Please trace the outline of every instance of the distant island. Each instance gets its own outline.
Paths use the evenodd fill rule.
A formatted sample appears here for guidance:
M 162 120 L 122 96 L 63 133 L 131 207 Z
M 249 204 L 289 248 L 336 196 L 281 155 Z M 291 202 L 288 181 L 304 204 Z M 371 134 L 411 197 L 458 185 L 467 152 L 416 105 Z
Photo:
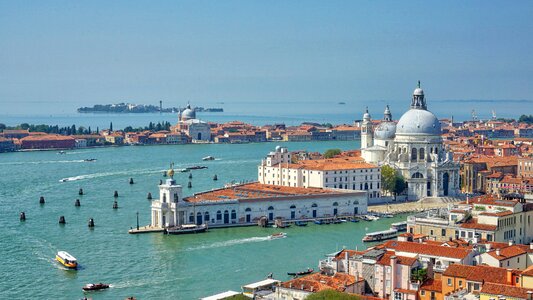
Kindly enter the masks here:
M 155 113 L 159 112 L 166 113 L 176 113 L 185 109 L 186 108 L 178 108 L 174 107 L 168 108 L 160 108 L 159 106 L 151 105 L 147 105 L 127 103 L 120 103 L 116 104 L 96 105 L 92 107 L 82 107 L 77 109 L 77 113 Z M 195 112 L 223 112 L 223 108 L 213 108 L 195 107 Z

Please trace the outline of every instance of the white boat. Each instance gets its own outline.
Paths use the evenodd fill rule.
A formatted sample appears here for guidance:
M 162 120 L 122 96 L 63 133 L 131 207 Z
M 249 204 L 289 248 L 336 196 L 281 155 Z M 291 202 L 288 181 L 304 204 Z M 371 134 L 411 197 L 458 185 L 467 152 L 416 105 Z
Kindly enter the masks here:
M 278 233 L 276 233 L 269 236 L 269 239 L 277 239 L 286 238 L 287 234 L 282 232 Z
M 398 230 L 394 229 L 390 229 L 388 230 L 382 231 L 369 233 L 364 236 L 362 240 L 364 242 L 369 242 L 380 241 L 389 239 L 394 238 L 398 235 Z
M 207 161 L 211 160 L 215 160 L 216 159 L 212 156 L 207 156 L 203 158 L 202 159 L 202 160 Z
M 167 234 L 172 234 L 176 235 L 181 234 L 186 234 L 199 233 L 206 232 L 208 228 L 206 224 L 199 225 L 193 224 L 185 224 L 183 225 L 166 228 L 163 232 Z
M 59 251 L 56 255 L 56 260 L 61 264 L 66 267 L 70 269 L 76 269 L 78 265 L 77 263 L 77 259 L 67 252 L 65 251 Z
M 363 219 L 367 221 L 376 221 L 380 219 L 379 217 L 372 215 L 365 215 L 361 217 L 363 218 L 361 219 Z
M 406 231 L 407 229 L 407 221 L 403 221 L 403 222 L 392 223 L 391 225 L 391 229 L 396 229 L 398 231 Z

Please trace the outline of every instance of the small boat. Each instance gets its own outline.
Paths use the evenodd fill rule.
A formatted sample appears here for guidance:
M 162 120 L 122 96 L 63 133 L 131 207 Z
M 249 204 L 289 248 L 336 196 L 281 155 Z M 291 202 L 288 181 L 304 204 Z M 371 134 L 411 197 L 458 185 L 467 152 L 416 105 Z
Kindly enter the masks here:
M 184 173 L 186 172 L 188 172 L 191 170 L 184 168 L 182 169 L 177 169 L 174 171 Z
M 366 221 L 376 221 L 380 219 L 379 217 L 371 215 L 366 215 L 362 216 L 362 219 Z
M 185 168 L 188 170 L 194 170 L 203 169 L 207 169 L 207 166 L 192 166 L 190 167 Z
M 281 233 L 276 233 L 269 236 L 269 239 L 279 239 L 284 238 L 288 235 L 286 233 L 280 232 Z
M 280 225 L 276 224 L 272 225 L 273 228 L 287 228 L 291 226 L 290 224 L 282 223 L 283 224 L 278 224 Z
M 394 214 L 388 213 L 384 213 L 386 214 L 382 214 L 381 216 L 387 218 L 393 218 L 394 216 Z
M 388 229 L 390 230 L 381 231 L 377 232 L 369 233 L 364 236 L 362 240 L 364 242 L 372 242 L 385 240 L 395 238 L 398 234 L 398 230 L 394 229 Z
M 64 179 L 60 179 L 59 182 L 66 182 L 71 181 L 67 178 L 62 178 Z
M 287 274 L 290 276 L 300 276 L 310 274 L 315 270 L 311 268 L 306 269 L 308 270 L 297 272 L 288 272 Z
M 56 260 L 61 264 L 66 267 L 70 269 L 76 269 L 78 265 L 77 263 L 77 259 L 65 251 L 59 251 L 56 255 Z
M 338 102 L 339 105 L 345 105 L 347 103 L 343 102 Z
M 204 161 L 207 161 L 214 160 L 216 159 L 212 156 L 207 156 L 201 159 Z
M 356 218 L 352 218 L 351 220 L 350 218 L 350 222 L 357 223 L 360 221 L 360 220 Z
M 64 151 L 59 151 L 58 154 L 66 154 L 66 152 Z
M 83 287 L 81 288 L 85 291 L 93 291 L 105 289 L 109 288 L 110 286 L 109 284 L 99 283 L 94 284 L 90 283 L 91 284 L 87 284 Z
M 296 221 L 295 224 L 297 226 L 302 226 L 300 227 L 307 226 L 307 222 L 301 221 Z
M 98 159 L 92 158 L 88 158 L 90 159 L 84 159 L 85 162 L 93 162 L 97 160 Z
M 314 224 L 320 225 L 323 225 L 325 223 L 321 220 L 316 220 L 315 219 Z
M 332 224 L 339 224 L 347 221 L 339 219 L 334 219 L 333 221 L 332 219 Z
M 391 225 L 391 229 L 396 229 L 398 231 L 407 231 L 407 221 L 403 221 L 403 222 L 392 223 Z
M 207 225 L 205 224 L 200 225 L 192 224 L 185 224 L 183 225 L 166 228 L 164 231 L 165 234 L 174 234 L 172 235 L 184 234 L 200 233 L 208 231 L 207 230 Z

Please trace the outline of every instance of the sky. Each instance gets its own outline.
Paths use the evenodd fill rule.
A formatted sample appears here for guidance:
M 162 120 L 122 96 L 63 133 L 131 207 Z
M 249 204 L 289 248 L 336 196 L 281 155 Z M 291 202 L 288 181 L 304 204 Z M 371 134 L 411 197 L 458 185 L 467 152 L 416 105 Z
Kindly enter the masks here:
M 421 80 L 429 102 L 450 99 L 533 99 L 533 1 L 197 1 L 0 1 L 0 115 L 21 114 L 45 114 L 75 112 L 76 107 L 120 102 L 157 103 L 160 99 L 168 106 L 182 106 L 188 101 L 197 105 L 214 106 L 219 102 L 229 103 L 234 107 L 270 103 L 281 110 L 306 110 L 306 103 L 336 103 L 340 101 L 355 105 L 382 103 L 407 106 L 417 80 Z M 449 105 L 451 110 L 457 107 L 456 102 Z

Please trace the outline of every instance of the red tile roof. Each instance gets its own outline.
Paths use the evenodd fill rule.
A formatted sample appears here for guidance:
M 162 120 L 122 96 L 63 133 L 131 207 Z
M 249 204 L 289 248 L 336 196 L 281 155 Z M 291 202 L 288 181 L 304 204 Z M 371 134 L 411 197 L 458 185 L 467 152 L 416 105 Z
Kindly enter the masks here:
M 483 285 L 483 286 L 480 292 L 482 294 L 486 294 L 498 296 L 501 295 L 511 297 L 513 298 L 528 299 L 528 291 L 533 293 L 533 289 L 529 289 L 520 287 L 501 284 L 497 284 L 488 282 Z
M 404 252 L 435 256 L 447 257 L 451 258 L 462 259 L 469 255 L 470 250 L 461 248 L 453 248 L 445 246 L 432 245 L 428 244 L 414 242 L 400 241 L 388 241 L 380 246 L 397 252 Z
M 365 279 L 359 278 L 356 280 L 355 276 L 350 275 L 343 273 L 337 273 L 333 276 L 329 276 L 318 273 L 314 273 L 309 275 L 297 278 L 281 283 L 281 287 L 287 288 L 308 291 L 317 292 L 328 289 L 333 289 L 342 292 L 346 289 L 346 286 L 350 286 L 357 282 L 364 280 Z
M 518 246 L 514 245 L 500 249 L 499 251 L 499 255 L 496 254 L 496 250 L 492 250 L 486 254 L 488 254 L 498 260 L 504 260 L 521 255 L 528 253 L 525 250 Z
M 442 292 L 442 282 L 441 280 L 431 279 L 427 279 L 420 287 L 420 289 L 423 290 L 429 291 Z
M 466 280 L 478 282 L 489 282 L 503 284 L 507 284 L 507 269 L 503 268 L 494 267 L 481 265 L 475 266 L 464 265 L 458 264 L 452 264 L 444 271 L 443 276 L 465 278 Z

